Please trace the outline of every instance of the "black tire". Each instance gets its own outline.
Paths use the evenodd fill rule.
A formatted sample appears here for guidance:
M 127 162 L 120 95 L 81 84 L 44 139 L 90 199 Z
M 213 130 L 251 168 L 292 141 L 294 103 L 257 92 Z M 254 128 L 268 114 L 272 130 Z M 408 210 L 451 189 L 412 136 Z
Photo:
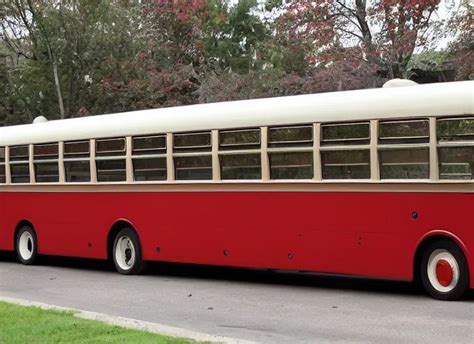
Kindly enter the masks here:
M 136 233 L 133 229 L 129 228 L 124 228 L 117 234 L 114 240 L 113 248 L 112 253 L 112 258 L 117 271 L 122 274 L 127 275 L 134 275 L 142 273 L 145 267 L 145 263 L 142 257 L 142 251 L 139 239 Z M 122 249 L 122 253 L 118 253 L 117 247 L 122 240 L 129 240 L 133 246 L 132 245 L 133 249 L 129 247 L 124 254 Z
M 15 241 L 15 250 L 19 260 L 22 264 L 27 265 L 31 265 L 35 263 L 38 257 L 38 243 L 37 236 L 33 228 L 27 225 L 25 225 L 19 230 L 16 236 Z
M 468 265 L 465 256 L 459 247 L 453 242 L 447 239 L 441 239 L 430 244 L 426 247 L 422 254 L 420 275 L 423 286 L 429 295 L 436 299 L 446 301 L 452 301 L 459 300 L 466 293 L 469 288 L 470 279 Z M 438 287 L 430 279 L 428 270 L 429 272 L 435 264 L 432 262 L 429 268 L 430 257 L 436 258 L 434 257 L 444 252 L 450 254 L 457 264 L 459 275 L 457 282 L 454 279 L 448 287 L 444 287 L 448 290 L 441 290 L 444 286 Z

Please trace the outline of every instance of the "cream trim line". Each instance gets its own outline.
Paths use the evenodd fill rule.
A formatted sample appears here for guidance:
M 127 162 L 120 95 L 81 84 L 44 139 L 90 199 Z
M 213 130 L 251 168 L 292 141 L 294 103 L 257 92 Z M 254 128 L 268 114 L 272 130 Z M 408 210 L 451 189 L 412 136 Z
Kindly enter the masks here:
M 59 179 L 59 183 L 65 183 L 65 176 L 64 157 L 64 142 L 62 141 L 60 142 L 58 142 L 58 165 Z
M 371 120 L 370 123 L 370 171 L 371 179 L 375 181 L 380 181 L 380 171 L 378 151 L 378 120 Z
M 313 160 L 314 180 L 317 181 L 321 181 L 322 179 L 322 166 L 320 150 L 321 146 L 320 144 L 321 134 L 321 125 L 320 123 L 317 123 L 313 124 Z
M 28 146 L 29 154 L 29 166 L 30 182 L 31 184 L 35 184 L 36 182 L 35 174 L 34 161 L 34 146 L 33 144 L 29 144 Z
M 10 148 L 11 147 L 7 146 L 5 148 L 5 176 L 6 180 L 5 180 L 7 185 L 11 184 L 11 177 L 10 160 Z
M 268 151 L 268 127 L 261 127 L 261 155 L 262 181 L 269 181 L 270 179 L 270 165 Z
M 127 135 L 126 140 L 126 158 L 125 156 L 126 162 L 126 182 L 129 183 L 133 183 L 134 176 L 134 172 L 132 158 L 132 137 Z
M 219 134 L 218 130 L 212 130 L 211 138 L 212 152 L 212 177 L 213 181 L 217 181 L 217 182 L 221 180 L 221 173 L 219 155 Z
M 429 117 L 430 140 L 430 181 L 439 181 L 439 166 L 438 161 L 437 138 L 437 119 L 433 117 Z
M 171 133 L 167 133 L 166 136 L 167 152 L 166 150 L 167 166 L 167 181 L 172 183 L 175 179 L 174 165 L 173 154 L 173 134 Z
M 474 193 L 474 183 L 444 183 L 439 182 L 433 183 L 428 181 L 415 183 L 394 182 L 316 182 L 312 181 L 302 182 L 258 182 L 232 183 L 222 182 L 218 183 L 206 181 L 198 183 L 186 184 L 178 182 L 170 184 L 150 183 L 145 182 L 132 184 L 123 183 L 97 184 L 38 184 L 34 185 L 24 184 L 5 185 L 0 187 L 0 193 L 99 193 L 144 192 L 229 192 L 325 192 L 329 193 L 338 192 L 359 192 L 363 193 L 382 192 L 398 193 L 402 192 L 419 193 Z
M 97 176 L 96 157 L 96 140 L 91 138 L 90 143 L 90 173 L 91 183 L 97 183 Z

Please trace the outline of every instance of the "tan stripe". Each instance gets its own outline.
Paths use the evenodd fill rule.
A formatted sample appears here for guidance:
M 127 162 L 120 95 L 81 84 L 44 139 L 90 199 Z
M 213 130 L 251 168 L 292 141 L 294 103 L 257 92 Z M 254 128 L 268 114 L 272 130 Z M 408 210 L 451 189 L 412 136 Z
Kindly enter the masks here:
M 474 193 L 474 182 L 445 182 L 441 183 L 423 182 L 321 182 L 310 181 L 301 182 L 280 182 L 276 181 L 262 182 L 210 182 L 180 183 L 140 183 L 128 184 L 124 183 L 94 184 L 66 184 L 4 185 L 0 186 L 0 192 L 95 192 L 427 192 L 431 193 L 440 192 Z

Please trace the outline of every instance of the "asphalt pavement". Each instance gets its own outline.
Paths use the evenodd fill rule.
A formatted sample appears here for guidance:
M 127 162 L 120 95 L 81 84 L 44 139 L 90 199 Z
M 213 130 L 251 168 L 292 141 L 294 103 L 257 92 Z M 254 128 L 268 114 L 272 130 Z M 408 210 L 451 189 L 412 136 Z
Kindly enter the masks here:
M 199 332 L 266 343 L 315 343 L 336 342 L 371 343 L 474 343 L 474 292 L 470 292 L 464 300 L 459 302 L 444 302 L 433 300 L 418 290 L 410 283 L 302 273 L 158 263 L 151 264 L 144 276 L 123 276 L 113 271 L 109 264 L 100 261 L 52 257 L 42 257 L 39 265 L 25 266 L 18 264 L 13 256 L 2 254 L 0 258 L 0 296 L 16 298 L 142 320 Z

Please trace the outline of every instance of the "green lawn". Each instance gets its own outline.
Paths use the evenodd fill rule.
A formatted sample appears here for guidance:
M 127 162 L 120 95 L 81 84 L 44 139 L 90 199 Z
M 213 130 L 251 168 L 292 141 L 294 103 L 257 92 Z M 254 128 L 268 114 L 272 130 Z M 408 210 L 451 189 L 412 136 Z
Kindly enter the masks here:
M 73 312 L 49 311 L 45 311 L 35 307 L 25 307 L 14 305 L 8 303 L 0 302 L 0 344 L 15 343 L 101 343 L 163 343 L 172 344 L 191 343 L 187 340 L 171 338 L 141 331 L 128 329 L 116 326 L 111 326 L 98 322 L 89 320 L 85 320 L 74 317 Z

